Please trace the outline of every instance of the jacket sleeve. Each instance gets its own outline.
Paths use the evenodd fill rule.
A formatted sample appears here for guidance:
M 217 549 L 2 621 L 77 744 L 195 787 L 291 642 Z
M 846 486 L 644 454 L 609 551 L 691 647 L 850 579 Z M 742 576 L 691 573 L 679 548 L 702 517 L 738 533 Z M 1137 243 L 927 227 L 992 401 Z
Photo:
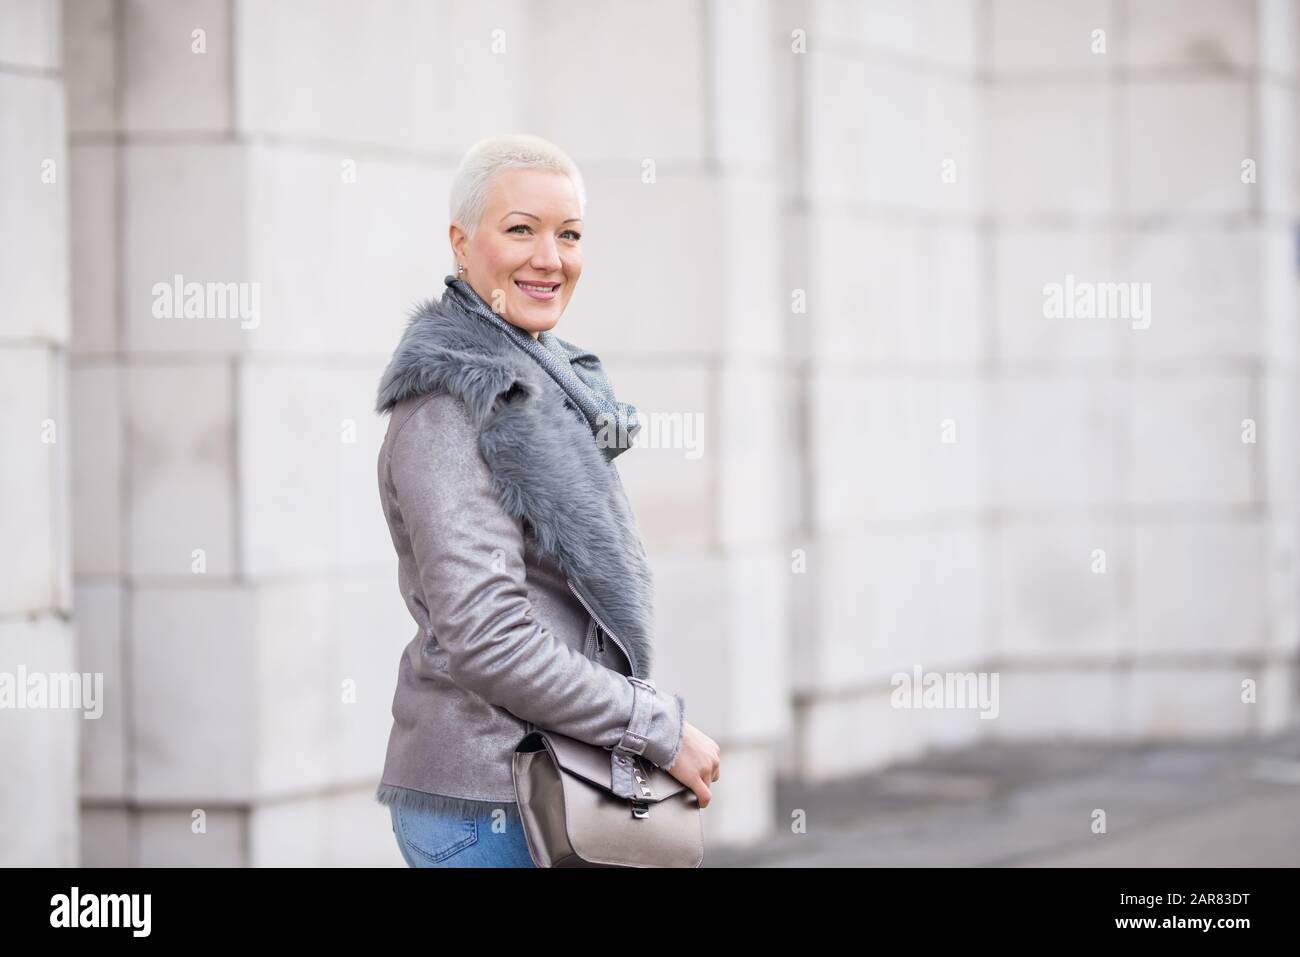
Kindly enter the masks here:
M 684 700 L 655 689 L 652 682 L 629 678 L 584 656 L 537 622 L 525 586 L 523 523 L 506 512 L 494 493 L 491 474 L 477 446 L 478 432 L 460 399 L 445 393 L 425 398 L 400 427 L 390 446 L 389 470 L 396 504 L 411 544 L 433 635 L 448 654 L 448 674 L 462 687 L 536 725 L 599 746 L 639 754 L 658 767 L 670 767 L 680 750 L 684 727 Z

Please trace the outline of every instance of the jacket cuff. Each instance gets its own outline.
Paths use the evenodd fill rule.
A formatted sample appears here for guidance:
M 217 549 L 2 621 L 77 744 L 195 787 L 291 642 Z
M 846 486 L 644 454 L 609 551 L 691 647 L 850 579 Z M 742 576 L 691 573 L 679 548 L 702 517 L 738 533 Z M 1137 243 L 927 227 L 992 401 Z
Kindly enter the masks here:
M 674 762 L 680 750 L 684 736 L 684 699 L 679 695 L 672 695 L 656 690 L 652 680 L 627 677 L 634 690 L 634 700 L 631 719 L 622 737 L 613 751 L 642 756 L 655 765 L 666 769 Z

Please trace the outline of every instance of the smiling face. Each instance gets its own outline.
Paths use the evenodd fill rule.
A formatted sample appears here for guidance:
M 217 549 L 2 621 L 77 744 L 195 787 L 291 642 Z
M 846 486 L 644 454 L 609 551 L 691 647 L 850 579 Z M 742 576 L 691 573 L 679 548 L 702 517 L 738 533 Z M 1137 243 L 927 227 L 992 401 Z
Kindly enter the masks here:
M 555 326 L 566 307 L 582 270 L 580 238 L 582 230 L 578 197 L 570 178 L 562 173 L 532 169 L 504 168 L 492 181 L 488 202 L 472 240 L 456 223 L 450 226 L 451 245 L 458 261 L 466 266 L 463 277 L 495 312 L 534 336 Z

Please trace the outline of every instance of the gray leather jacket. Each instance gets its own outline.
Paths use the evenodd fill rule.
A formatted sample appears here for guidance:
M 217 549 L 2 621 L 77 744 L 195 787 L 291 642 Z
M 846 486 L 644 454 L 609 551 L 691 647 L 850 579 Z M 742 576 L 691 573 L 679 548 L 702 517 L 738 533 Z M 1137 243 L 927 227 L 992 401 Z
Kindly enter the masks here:
M 510 757 L 530 723 L 621 753 L 634 753 L 663 768 L 670 765 L 680 749 L 684 724 L 684 699 L 658 690 L 649 679 L 634 675 L 631 656 L 594 616 L 554 560 L 541 550 L 528 523 L 508 515 L 493 492 L 492 476 L 477 446 L 478 432 L 461 398 L 443 392 L 408 396 L 392 406 L 388 430 L 378 456 L 379 496 L 399 561 L 399 587 L 417 629 L 398 662 L 398 682 L 392 705 L 393 723 L 377 800 L 383 803 L 464 811 L 515 803 Z

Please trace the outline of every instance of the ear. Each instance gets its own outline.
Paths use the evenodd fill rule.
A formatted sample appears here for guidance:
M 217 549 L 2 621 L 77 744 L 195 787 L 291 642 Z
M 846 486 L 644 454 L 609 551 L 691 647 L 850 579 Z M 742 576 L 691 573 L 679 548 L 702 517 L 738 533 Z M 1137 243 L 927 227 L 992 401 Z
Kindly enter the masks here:
M 456 223 L 449 224 L 449 242 L 452 250 L 457 259 L 463 261 L 464 257 L 464 248 L 468 238 L 464 230 Z

